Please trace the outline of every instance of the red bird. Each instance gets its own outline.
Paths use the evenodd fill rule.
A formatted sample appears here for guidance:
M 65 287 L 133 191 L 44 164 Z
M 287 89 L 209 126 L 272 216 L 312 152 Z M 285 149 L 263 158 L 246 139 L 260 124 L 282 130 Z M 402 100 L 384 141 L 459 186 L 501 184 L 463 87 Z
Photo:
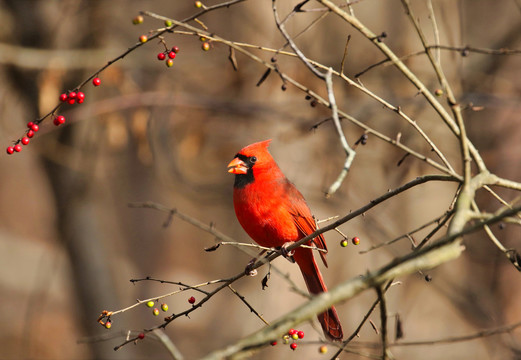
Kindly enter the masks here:
M 284 175 L 268 151 L 268 147 L 271 140 L 267 140 L 249 145 L 242 149 L 228 165 L 228 172 L 235 174 L 233 201 L 237 218 L 244 229 L 253 240 L 263 247 L 279 248 L 288 243 L 298 241 L 316 230 L 315 222 L 303 196 L 296 188 Z M 318 294 L 327 290 L 311 249 L 298 247 L 292 256 L 299 266 L 310 294 Z M 342 340 L 343 334 L 340 322 L 335 307 L 331 308 L 317 316 L 325 335 L 333 340 Z M 316 246 L 327 251 L 324 236 L 320 235 L 311 241 Z M 327 266 L 324 252 L 320 252 L 323 262 Z

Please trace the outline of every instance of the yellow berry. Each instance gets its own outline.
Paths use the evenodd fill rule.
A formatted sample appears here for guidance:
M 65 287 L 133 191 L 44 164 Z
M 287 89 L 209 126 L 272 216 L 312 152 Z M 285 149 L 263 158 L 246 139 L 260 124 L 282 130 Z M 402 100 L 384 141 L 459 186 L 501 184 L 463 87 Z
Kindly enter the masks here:
M 132 20 L 133 24 L 137 25 L 143 23 L 144 21 L 144 20 L 143 16 L 139 15 L 137 16 Z
M 208 42 L 204 42 L 202 45 L 202 49 L 205 51 L 209 51 L 210 49 L 210 44 Z
M 323 345 L 319 347 L 319 353 L 324 354 L 326 354 L 328 350 L 327 346 L 325 345 Z
M 203 4 L 202 3 L 201 1 L 195 1 L 194 6 L 197 8 L 201 8 Z
M 149 301 L 145 304 L 148 305 L 146 306 L 150 308 L 154 306 L 155 302 L 154 304 L 154 301 Z
M 148 37 L 146 35 L 142 35 L 139 37 L 139 41 L 142 43 L 146 43 L 148 41 Z

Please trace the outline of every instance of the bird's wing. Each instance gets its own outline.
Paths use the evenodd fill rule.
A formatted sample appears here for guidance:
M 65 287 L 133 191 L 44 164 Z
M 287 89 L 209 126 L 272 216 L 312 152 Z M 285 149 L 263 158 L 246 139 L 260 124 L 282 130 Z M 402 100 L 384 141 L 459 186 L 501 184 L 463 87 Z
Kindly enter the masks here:
M 297 227 L 304 237 L 312 233 L 317 229 L 316 224 L 309 208 L 302 194 L 297 190 L 295 186 L 288 181 L 287 192 L 291 200 L 290 202 L 291 206 L 290 212 Z M 324 250 L 319 252 L 323 262 L 326 267 L 328 266 L 326 261 L 327 245 L 322 234 L 313 239 L 312 244 L 318 248 Z

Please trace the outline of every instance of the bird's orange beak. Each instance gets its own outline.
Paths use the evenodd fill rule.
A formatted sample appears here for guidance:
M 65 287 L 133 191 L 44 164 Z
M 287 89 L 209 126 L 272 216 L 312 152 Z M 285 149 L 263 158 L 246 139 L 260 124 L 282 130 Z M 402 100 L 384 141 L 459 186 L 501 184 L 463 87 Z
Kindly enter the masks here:
M 237 157 L 236 156 L 228 165 L 228 172 L 234 174 L 246 174 L 248 170 L 248 168 L 244 162 Z

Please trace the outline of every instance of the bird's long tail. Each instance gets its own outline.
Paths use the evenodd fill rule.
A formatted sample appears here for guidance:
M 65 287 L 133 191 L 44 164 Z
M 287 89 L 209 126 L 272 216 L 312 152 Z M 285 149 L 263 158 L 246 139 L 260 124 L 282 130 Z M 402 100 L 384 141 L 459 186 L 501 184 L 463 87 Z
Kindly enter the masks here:
M 294 257 L 300 268 L 309 292 L 312 294 L 319 294 L 323 292 L 327 292 L 327 288 L 323 280 L 322 276 L 316 263 L 311 250 L 307 249 L 297 249 L 294 255 Z M 336 341 L 341 341 L 343 337 L 343 333 L 339 318 L 335 308 L 331 306 L 331 308 L 317 316 L 325 335 L 330 339 Z

